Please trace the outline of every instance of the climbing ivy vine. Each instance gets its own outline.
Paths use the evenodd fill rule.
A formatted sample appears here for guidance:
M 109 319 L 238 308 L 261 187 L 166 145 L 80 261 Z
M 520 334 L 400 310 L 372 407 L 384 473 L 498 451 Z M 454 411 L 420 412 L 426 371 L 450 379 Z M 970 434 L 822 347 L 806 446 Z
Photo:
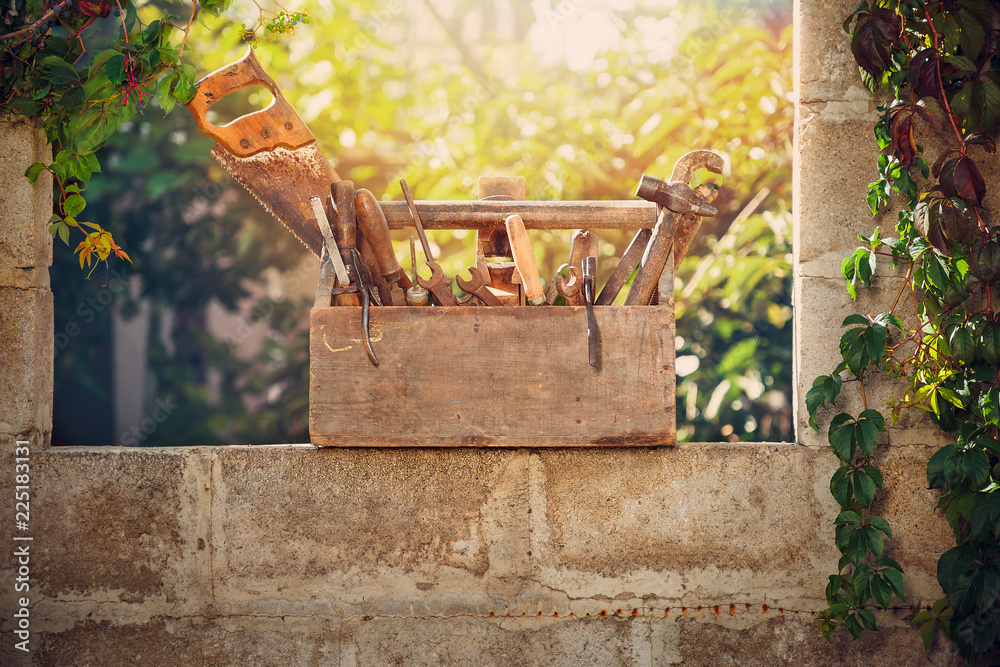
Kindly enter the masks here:
M 195 19 L 203 13 L 219 17 L 232 0 L 196 0 L 185 17 L 131 0 L 12 0 L 0 13 L 0 115 L 6 118 L 17 116 L 30 118 L 41 128 L 55 152 L 52 163 L 32 163 L 25 174 L 33 184 L 45 172 L 53 178 L 57 191 L 55 211 L 49 222 L 51 233 L 68 245 L 72 228 L 84 234 L 75 249 L 81 268 L 107 261 L 112 253 L 120 259 L 131 261 L 128 255 L 101 225 L 81 218 L 87 203 L 85 191 L 93 173 L 102 171 L 96 155 L 123 123 L 130 121 L 151 102 L 166 114 L 193 98 L 195 68 L 181 59 Z M 249 29 L 243 24 L 243 40 L 256 46 L 263 33 L 268 41 L 289 36 L 298 24 L 309 20 L 305 13 L 259 7 L 259 24 Z
M 877 628 L 872 606 L 885 608 L 904 596 L 902 567 L 884 553 L 893 533 L 887 521 L 872 511 L 883 482 L 875 454 L 878 434 L 886 429 L 886 414 L 868 402 L 865 389 L 870 378 L 880 374 L 903 383 L 902 397 L 886 411 L 894 419 L 904 410 L 922 410 L 954 440 L 934 453 L 927 465 L 927 485 L 941 492 L 939 501 L 956 541 L 940 558 L 936 576 L 945 596 L 911 618 L 929 648 L 939 627 L 971 661 L 1000 647 L 1000 438 L 1000 319 L 993 305 L 1000 272 L 1000 227 L 992 225 L 984 205 L 989 190 L 981 162 L 997 150 L 992 134 L 1000 109 L 1000 57 L 997 52 L 1000 9 L 995 3 L 978 0 L 876 0 L 860 3 L 844 23 L 865 86 L 886 96 L 873 132 L 883 153 L 878 157 L 879 178 L 870 185 L 866 200 L 877 218 L 893 207 L 900 208 L 892 233 L 877 227 L 841 265 L 852 299 L 859 285 L 870 289 L 877 268 L 905 266 L 905 280 L 887 313 L 847 316 L 840 344 L 842 361 L 830 375 L 817 377 L 806 399 L 812 427 L 818 429 L 817 415 L 832 412 L 845 385 L 857 385 L 863 408 L 858 416 L 839 412 L 828 421 L 829 444 L 841 463 L 829 487 L 841 510 L 835 521 L 835 540 L 842 557 L 826 591 L 829 607 L 819 615 L 820 630 L 829 638 L 842 626 L 855 637 Z

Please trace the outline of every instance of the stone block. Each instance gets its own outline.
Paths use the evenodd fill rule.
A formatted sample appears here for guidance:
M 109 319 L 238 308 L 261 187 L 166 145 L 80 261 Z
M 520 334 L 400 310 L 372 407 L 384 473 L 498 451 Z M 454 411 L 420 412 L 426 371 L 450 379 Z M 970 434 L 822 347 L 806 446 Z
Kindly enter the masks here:
M 904 568 L 907 602 L 913 604 L 932 602 L 944 595 L 936 579 L 937 562 L 941 555 L 954 545 L 954 537 L 942 511 L 935 509 L 941 493 L 927 488 L 926 463 L 936 450 L 937 446 L 894 446 L 877 450 L 878 466 L 884 477 L 884 488 L 871 509 L 885 518 L 893 529 L 893 539 L 888 544 L 886 554 L 898 561 Z
M 191 617 L 178 619 L 160 618 L 141 624 L 123 624 L 86 622 L 59 634 L 41 633 L 33 647 L 32 659 L 34 665 L 138 665 L 172 667 L 179 665 L 301 665 L 333 666 L 339 664 L 336 640 L 338 623 L 335 619 L 285 617 L 260 619 L 228 617 L 214 618 Z
M 511 451 L 412 449 L 354 449 L 256 448 L 217 449 L 219 470 L 215 485 L 214 511 L 217 534 L 225 538 L 218 545 L 214 571 L 220 585 L 238 590 L 251 582 L 256 586 L 276 585 L 290 579 L 307 587 L 319 577 L 338 590 L 356 590 L 358 602 L 372 583 L 379 583 L 374 599 L 391 597 L 387 588 L 409 597 L 421 590 L 447 592 L 450 580 L 481 576 L 504 577 L 526 572 L 527 552 L 526 522 L 517 519 L 527 508 L 525 454 Z
M 42 175 L 34 186 L 30 184 L 23 173 L 34 162 L 51 162 L 51 151 L 45 140 L 44 134 L 27 122 L 21 121 L 0 121 L 0 218 L 4 225 L 4 233 L 0 238 L 0 285 L 14 285 L 20 282 L 12 268 L 50 267 L 52 259 L 52 238 L 48 232 L 48 221 L 53 211 L 52 178 Z
M 844 289 L 844 278 L 820 278 L 798 275 L 796 282 L 796 344 L 800 351 L 796 356 L 796 413 L 797 441 L 809 445 L 826 446 L 829 418 L 840 412 L 857 415 L 865 408 L 858 383 L 845 383 L 834 410 L 821 412 L 819 433 L 808 427 L 808 414 L 805 407 L 805 398 L 816 377 L 830 374 L 842 360 L 839 349 L 840 338 L 848 330 L 840 325 L 849 314 L 874 314 L 889 311 L 902 283 L 903 278 L 875 276 L 872 291 L 860 287 L 857 300 L 853 302 Z M 945 437 L 925 414 L 916 410 L 903 410 L 897 424 L 890 424 L 890 435 L 882 437 L 882 442 L 891 441 L 895 434 L 899 434 L 901 444 L 909 441 L 911 429 L 918 429 L 924 445 L 946 441 Z M 892 380 L 877 372 L 870 371 L 865 384 L 865 396 L 868 407 L 880 410 L 884 415 L 889 416 L 888 406 L 901 399 L 905 387 L 903 383 Z M 915 326 L 911 308 L 897 308 L 905 326 Z M 898 341 L 901 333 L 892 328 L 891 333 Z M 905 292 L 902 299 L 910 298 Z
M 821 665 L 832 667 L 863 665 L 867 667 L 895 667 L 899 665 L 957 667 L 963 663 L 938 641 L 929 653 L 925 653 L 919 634 L 886 612 L 879 612 L 877 619 L 880 632 L 866 633 L 854 642 L 848 633 L 840 630 L 831 643 L 821 636 L 813 619 L 776 616 L 747 628 L 730 628 L 721 624 L 703 623 L 689 619 L 678 619 L 677 652 L 685 665 L 709 665 L 732 664 L 747 667 L 769 667 L 773 665 Z
M 32 461 L 31 518 L 34 591 L 50 598 L 89 598 L 99 601 L 174 605 L 188 600 L 197 574 L 195 555 L 208 535 L 196 535 L 191 499 L 187 497 L 185 476 L 189 458 L 183 452 L 116 450 L 80 454 L 55 450 L 38 453 Z
M 816 101 L 839 100 L 853 86 L 861 86 L 861 80 L 856 62 L 850 50 L 851 38 L 842 30 L 842 23 L 858 3 L 851 0 L 835 0 L 828 2 L 796 2 L 795 28 L 797 79 L 800 101 L 807 103 Z
M 46 440 L 52 428 L 53 354 L 53 298 L 51 292 L 41 289 L 0 288 L 0 342 L 0 370 L 4 379 L 0 386 L 0 433 L 14 435 L 33 433 Z M 37 448 L 46 444 L 36 437 L 33 445 Z
M 847 119 L 829 119 L 821 112 L 807 117 L 804 109 L 803 116 L 797 126 L 797 167 L 794 185 L 796 208 L 794 231 L 798 246 L 796 260 L 799 264 L 821 260 L 834 265 L 839 274 L 840 261 L 858 246 L 857 233 L 869 236 L 876 225 L 883 225 L 886 237 L 894 231 L 895 214 L 883 214 L 874 220 L 866 202 L 868 184 L 878 178 L 877 159 L 879 152 L 872 130 L 876 119 L 874 115 Z
M 539 475 L 544 494 L 544 528 L 532 531 L 532 555 L 538 582 L 574 598 L 608 597 L 626 606 L 630 598 L 662 597 L 687 600 L 692 604 L 716 604 L 736 597 L 757 599 L 820 595 L 838 556 L 833 545 L 831 525 L 838 510 L 826 487 L 837 463 L 829 452 L 792 445 L 739 444 L 727 445 L 681 445 L 676 448 L 538 452 Z
M 344 641 L 352 645 L 353 659 L 343 664 L 354 666 L 400 664 L 410 666 L 469 665 L 506 667 L 510 665 L 572 665 L 609 667 L 640 664 L 642 636 L 634 637 L 635 629 L 646 629 L 627 620 L 591 619 L 540 623 L 536 620 L 506 620 L 499 623 L 492 620 L 461 617 L 463 618 L 410 621 L 403 619 L 376 619 L 358 624 L 345 624 Z

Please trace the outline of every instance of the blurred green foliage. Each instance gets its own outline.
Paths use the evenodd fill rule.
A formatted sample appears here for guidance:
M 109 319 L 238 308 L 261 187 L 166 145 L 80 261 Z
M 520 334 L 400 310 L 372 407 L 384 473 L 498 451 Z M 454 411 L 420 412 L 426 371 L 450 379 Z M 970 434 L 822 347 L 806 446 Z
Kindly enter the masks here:
M 450 14 L 425 4 L 326 1 L 307 7 L 311 20 L 285 42 L 258 46 L 256 55 L 315 134 L 340 175 L 386 199 L 401 199 L 397 181 L 405 176 L 416 199 L 473 199 L 480 175 L 524 175 L 528 199 L 630 199 L 644 171 L 667 179 L 677 158 L 692 149 L 716 149 L 732 163 L 724 178 L 704 174 L 724 186 L 716 202 L 720 215 L 706 221 L 677 277 L 678 436 L 696 441 L 791 439 L 790 185 L 792 102 L 790 2 L 622 2 L 616 8 L 565 1 L 536 16 L 529 3 L 457 3 Z M 148 440 L 153 444 L 285 442 L 306 440 L 308 298 L 314 264 L 302 263 L 304 250 L 209 158 L 209 145 L 182 110 L 161 121 L 151 116 L 120 135 L 101 159 L 106 172 L 90 186 L 92 215 L 123 241 L 152 311 L 147 403 L 170 394 L 191 417 L 167 420 Z M 200 73 L 213 70 L 241 56 L 239 2 L 225 25 L 208 22 L 213 38 L 193 41 L 188 51 Z M 241 321 L 254 332 L 252 354 L 228 341 L 214 339 L 203 329 L 209 304 L 241 309 Z M 429 231 L 445 272 L 453 275 L 474 262 L 472 233 Z M 571 230 L 530 232 L 543 276 L 566 260 Z M 600 232 L 599 285 L 609 276 L 633 231 Z M 220 124 L 270 102 L 261 89 L 225 100 L 213 109 Z M 57 331 L 86 295 L 57 288 Z M 81 372 L 69 354 L 58 356 L 57 382 L 66 382 Z M 393 232 L 401 264 L 409 268 L 408 231 Z M 294 287 L 285 284 L 272 267 L 292 272 Z M 65 257 L 56 257 L 56 273 L 73 267 Z M 127 314 L 134 304 L 127 294 L 119 300 Z

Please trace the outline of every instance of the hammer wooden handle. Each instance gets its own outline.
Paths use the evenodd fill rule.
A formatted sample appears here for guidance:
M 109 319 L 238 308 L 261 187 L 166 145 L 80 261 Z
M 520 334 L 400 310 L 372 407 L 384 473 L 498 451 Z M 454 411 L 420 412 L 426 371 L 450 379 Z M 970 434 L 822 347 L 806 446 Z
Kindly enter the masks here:
M 545 298 L 538 272 L 537 263 L 521 217 L 515 214 L 507 217 L 505 222 L 513 258 L 519 272 L 528 302 L 532 305 L 539 305 L 545 302 Z
M 380 273 L 388 283 L 397 283 L 402 275 L 402 270 L 394 253 L 387 223 L 381 208 L 376 198 L 369 190 L 363 188 L 356 191 L 355 196 L 355 205 L 357 216 L 357 223 L 368 242 L 376 258 Z
M 187 105 L 202 132 L 215 140 L 232 154 L 241 157 L 248 157 L 260 152 L 273 150 L 279 146 L 294 149 L 314 141 L 314 136 L 293 108 L 282 95 L 275 81 L 262 68 L 249 46 L 244 57 L 207 75 L 197 83 L 195 96 Z M 255 84 L 264 85 L 273 95 L 273 102 L 267 107 L 238 118 L 223 126 L 214 125 L 207 120 L 207 112 L 215 104 L 229 94 Z
M 673 245 L 673 239 L 680 214 L 662 208 L 631 288 L 624 305 L 649 305 L 654 291 L 658 285 L 659 279 Z

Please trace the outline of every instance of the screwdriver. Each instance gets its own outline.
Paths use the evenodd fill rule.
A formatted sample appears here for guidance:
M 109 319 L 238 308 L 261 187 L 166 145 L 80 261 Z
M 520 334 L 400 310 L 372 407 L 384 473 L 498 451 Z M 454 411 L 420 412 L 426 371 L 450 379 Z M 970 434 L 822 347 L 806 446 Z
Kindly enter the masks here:
M 427 306 L 429 303 L 429 294 L 428 290 L 420 286 L 417 281 L 415 250 L 415 238 L 411 233 L 410 239 L 412 286 L 406 290 L 405 297 L 407 305 L 412 306 Z

